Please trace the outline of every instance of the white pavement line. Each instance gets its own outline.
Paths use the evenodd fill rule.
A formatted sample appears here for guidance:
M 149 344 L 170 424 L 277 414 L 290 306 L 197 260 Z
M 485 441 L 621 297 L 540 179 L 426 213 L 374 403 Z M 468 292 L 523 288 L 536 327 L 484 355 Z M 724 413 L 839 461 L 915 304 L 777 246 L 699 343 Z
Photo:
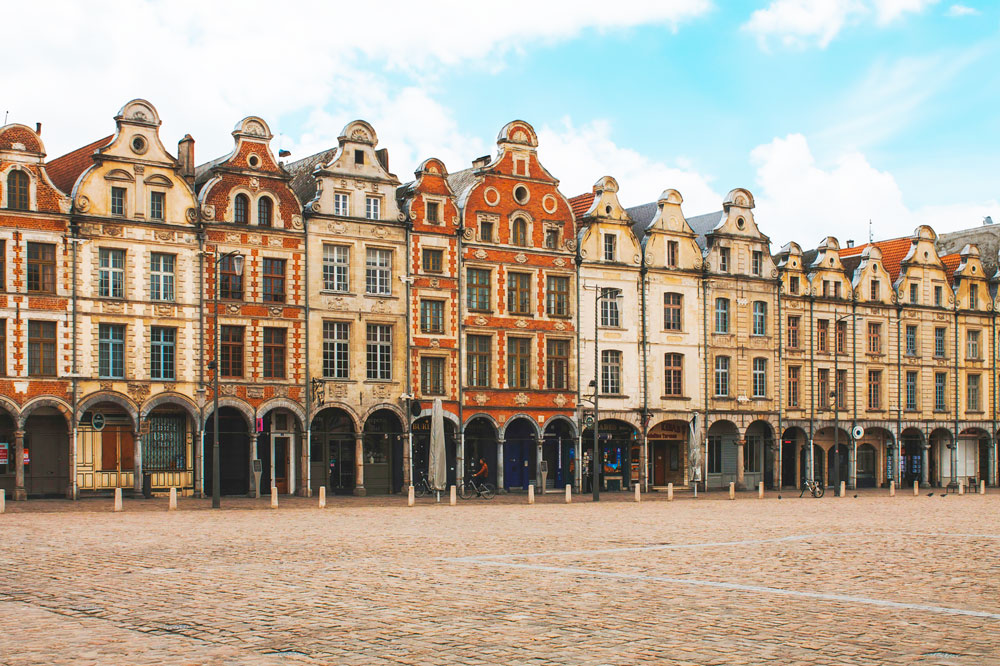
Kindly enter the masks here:
M 762 586 L 638 574 L 601 571 L 572 567 L 564 567 L 493 561 L 485 559 L 463 558 L 454 560 L 468 564 L 588 576 L 596 576 L 626 580 L 635 580 L 670 583 L 694 587 L 703 587 L 742 592 L 751 592 L 873 606 L 887 608 L 991 619 L 1000 621 L 1000 614 L 959 608 L 890 601 L 857 596 L 792 590 Z

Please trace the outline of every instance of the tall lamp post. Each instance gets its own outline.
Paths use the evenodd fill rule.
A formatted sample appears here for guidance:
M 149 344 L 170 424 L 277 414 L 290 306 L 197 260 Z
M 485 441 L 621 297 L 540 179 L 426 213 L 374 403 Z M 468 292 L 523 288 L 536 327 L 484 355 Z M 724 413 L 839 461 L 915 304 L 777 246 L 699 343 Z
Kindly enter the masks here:
M 596 503 L 600 498 L 599 422 L 600 365 L 598 336 L 600 317 L 600 306 L 602 300 L 612 300 L 617 301 L 621 295 L 621 289 L 604 287 L 594 285 L 583 287 L 587 289 L 593 289 L 595 294 L 594 331 L 595 336 L 594 345 L 594 413 L 593 436 L 592 469 L 592 498 Z
M 231 251 L 215 258 L 215 287 L 213 295 L 213 307 L 215 330 L 214 360 L 212 366 L 214 373 L 213 402 L 213 459 L 212 480 L 213 484 L 212 499 L 212 508 L 221 508 L 219 421 L 219 399 L 220 345 L 221 335 L 218 320 L 218 303 L 220 295 L 220 267 L 223 261 L 231 258 L 233 271 L 237 277 L 241 279 L 244 265 L 244 257 L 237 251 Z
M 839 422 L 840 397 L 839 372 L 839 322 L 852 318 L 853 314 L 838 316 L 835 312 L 834 337 L 834 368 L 833 389 L 831 393 L 833 400 L 834 426 L 834 464 L 831 473 L 831 479 L 835 492 L 839 485 L 840 480 Z

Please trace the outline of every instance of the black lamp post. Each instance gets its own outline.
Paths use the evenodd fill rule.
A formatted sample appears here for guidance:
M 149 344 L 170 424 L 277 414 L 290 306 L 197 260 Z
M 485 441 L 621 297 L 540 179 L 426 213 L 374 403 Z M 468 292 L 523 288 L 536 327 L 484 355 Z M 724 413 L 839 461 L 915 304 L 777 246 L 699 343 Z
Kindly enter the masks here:
M 232 259 L 233 272 L 241 279 L 244 265 L 244 257 L 237 251 L 232 251 L 215 258 L 215 284 L 213 304 L 215 331 L 215 343 L 213 367 L 214 373 L 213 408 L 213 462 L 212 479 L 213 485 L 212 508 L 221 508 L 219 421 L 219 403 L 220 345 L 221 335 L 218 320 L 218 305 L 220 290 L 220 265 L 224 260 Z

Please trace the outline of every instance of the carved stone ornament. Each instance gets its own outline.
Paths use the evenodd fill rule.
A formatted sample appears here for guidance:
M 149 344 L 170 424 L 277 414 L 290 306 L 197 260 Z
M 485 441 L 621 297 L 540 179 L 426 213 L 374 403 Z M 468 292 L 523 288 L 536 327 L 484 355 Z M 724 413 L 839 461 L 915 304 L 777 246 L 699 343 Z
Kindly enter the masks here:
M 123 313 L 125 310 L 125 304 L 120 301 L 102 301 L 102 311 L 109 313 Z
M 487 318 L 481 315 L 476 317 L 475 322 L 477 325 L 481 326 L 485 326 L 488 322 Z
M 109 381 L 100 382 L 100 387 L 101 391 L 110 392 L 114 391 L 114 383 Z
M 439 348 L 440 346 L 440 342 L 438 338 L 432 338 L 430 342 L 430 347 L 433 348 Z
M 473 396 L 473 400 L 479 405 L 481 406 L 485 405 L 488 399 L 486 395 L 482 393 L 478 393 Z
M 301 215 L 296 214 L 291 216 L 291 228 L 299 230 L 303 229 L 303 219 Z
M 190 223 L 195 223 L 197 220 L 197 213 L 195 207 L 188 207 L 185 212 L 185 216 L 186 220 Z
M 748 201 L 744 195 L 738 194 L 735 198 L 735 204 L 741 207 L 745 207 L 748 205 Z
M 439 278 L 431 278 L 430 281 L 430 286 L 433 288 L 439 288 L 440 286 L 440 282 Z
M 571 251 L 575 251 L 577 246 L 576 240 L 572 238 L 568 238 L 564 243 L 567 250 Z
M 268 245 L 272 247 L 280 247 L 284 244 L 282 238 L 273 236 L 268 238 Z
M 262 126 L 259 122 L 255 121 L 248 121 L 244 126 L 244 132 L 249 135 L 256 136 L 264 136 L 264 131 Z
M 246 393 L 248 398 L 257 399 L 262 399 L 264 395 L 264 391 L 263 387 L 259 386 L 251 386 L 246 388 Z
M 388 398 L 389 394 L 389 386 L 382 384 L 378 384 L 373 387 L 372 393 L 374 397 L 380 399 L 384 399 Z
M 173 231 L 167 230 L 155 230 L 154 235 L 155 239 L 161 241 L 172 241 L 175 239 L 175 235 Z
M 387 301 L 383 299 L 379 299 L 373 304 L 371 308 L 371 312 L 377 314 L 383 314 L 388 313 L 389 309 Z
M 123 228 L 118 225 L 105 224 L 103 227 L 103 233 L 108 236 L 117 237 L 121 237 L 123 233 Z
M 633 256 L 633 263 L 636 264 L 640 264 L 641 262 L 641 257 L 638 253 Z
M 250 188 L 254 190 L 258 190 L 260 186 L 260 182 L 258 177 L 254 176 L 249 179 Z
M 357 128 L 351 133 L 351 138 L 358 141 L 367 142 L 371 140 L 368 135 L 362 128 Z
M 348 305 L 347 300 L 343 297 L 338 296 L 336 297 L 328 297 L 326 300 L 327 309 L 344 311 L 348 309 Z
M 528 325 L 527 321 L 524 319 L 518 319 L 515 325 L 519 328 L 526 328 Z
M 221 384 L 219 391 L 220 395 L 227 396 L 237 396 L 237 386 L 233 384 Z
M 356 180 L 354 184 L 356 190 L 364 190 L 365 188 L 365 182 L 360 180 Z
M 523 253 L 518 253 L 515 257 L 515 261 L 522 264 L 526 262 L 527 260 L 527 256 Z
M 144 402 L 150 393 L 150 388 L 148 384 L 142 383 L 127 383 L 127 393 L 138 403 Z
M 225 242 L 230 243 L 242 243 L 242 234 L 238 233 L 226 233 L 225 238 Z
M 26 145 L 20 142 L 14 142 L 11 146 L 12 150 L 25 151 L 26 149 Z
M 144 174 L 145 169 L 144 165 L 138 164 L 134 164 L 133 166 L 133 170 L 135 174 Z
M 270 315 L 274 317 L 280 317 L 283 312 L 283 308 L 276 306 L 272 306 L 274 307 L 269 307 L 268 312 L 269 310 Z
M 283 385 L 279 385 L 274 387 L 273 394 L 277 397 L 288 397 L 289 393 L 289 389 L 288 386 Z
M 562 258 L 558 257 L 554 260 L 554 264 L 557 266 L 562 267 L 566 265 L 566 261 Z
M 523 392 L 517 394 L 514 399 L 515 404 L 519 406 L 526 406 L 529 400 L 527 395 Z
M 466 228 L 463 232 L 463 239 L 467 241 L 472 241 L 474 238 L 474 232 L 472 228 Z
M 347 225 L 342 222 L 333 222 L 329 224 L 329 228 L 330 232 L 336 234 L 341 235 L 347 233 Z
M 400 211 L 397 215 L 397 221 L 401 223 L 406 222 L 407 218 L 407 216 L 405 212 L 404 211 Z
M 328 396 L 335 399 L 342 399 L 347 397 L 347 385 L 342 383 L 333 383 L 328 385 Z
M 554 403 L 559 407 L 565 406 L 568 402 L 566 397 L 562 394 L 557 394 L 554 399 Z
M 154 306 L 154 312 L 157 317 L 172 317 L 174 314 L 174 306 L 169 304 L 158 304 Z
M 241 306 L 237 304 L 226 304 L 226 313 L 235 315 L 241 313 Z
M 257 245 L 262 245 L 262 236 L 259 234 L 248 234 L 247 239 L 247 243 Z
M 80 212 L 87 212 L 90 207 L 90 202 L 89 198 L 84 195 L 79 195 L 76 200 L 76 209 Z
M 215 206 L 210 204 L 206 204 L 201 207 L 201 215 L 203 220 L 209 221 L 214 220 L 215 216 Z
M 377 238 L 384 239 L 388 235 L 388 231 L 386 227 L 380 226 L 373 229 L 373 235 Z
M 556 330 L 563 331 L 566 329 L 566 325 L 562 322 L 557 322 L 554 326 Z
M 543 208 L 547 213 L 552 214 L 556 212 L 557 206 L 557 201 L 555 197 L 551 194 L 546 194 L 542 200 L 542 204 Z

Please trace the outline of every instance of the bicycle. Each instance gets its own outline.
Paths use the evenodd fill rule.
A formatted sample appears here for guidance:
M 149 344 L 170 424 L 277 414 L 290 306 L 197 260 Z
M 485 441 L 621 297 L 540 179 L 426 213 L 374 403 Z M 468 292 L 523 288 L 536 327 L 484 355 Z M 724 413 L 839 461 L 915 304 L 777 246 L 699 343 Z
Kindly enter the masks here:
M 414 493 L 416 497 L 421 497 L 434 495 L 434 491 L 431 487 L 426 474 L 422 473 L 421 472 L 419 480 L 414 485 Z
M 807 490 L 811 493 L 814 498 L 822 498 L 825 493 L 825 488 L 822 483 L 807 480 L 803 484 L 799 497 L 801 498 Z
M 495 494 L 495 488 L 492 484 L 488 483 L 477 484 L 475 479 L 470 478 L 464 483 L 460 489 L 459 494 L 462 499 L 469 499 L 476 496 L 489 500 L 493 498 Z

